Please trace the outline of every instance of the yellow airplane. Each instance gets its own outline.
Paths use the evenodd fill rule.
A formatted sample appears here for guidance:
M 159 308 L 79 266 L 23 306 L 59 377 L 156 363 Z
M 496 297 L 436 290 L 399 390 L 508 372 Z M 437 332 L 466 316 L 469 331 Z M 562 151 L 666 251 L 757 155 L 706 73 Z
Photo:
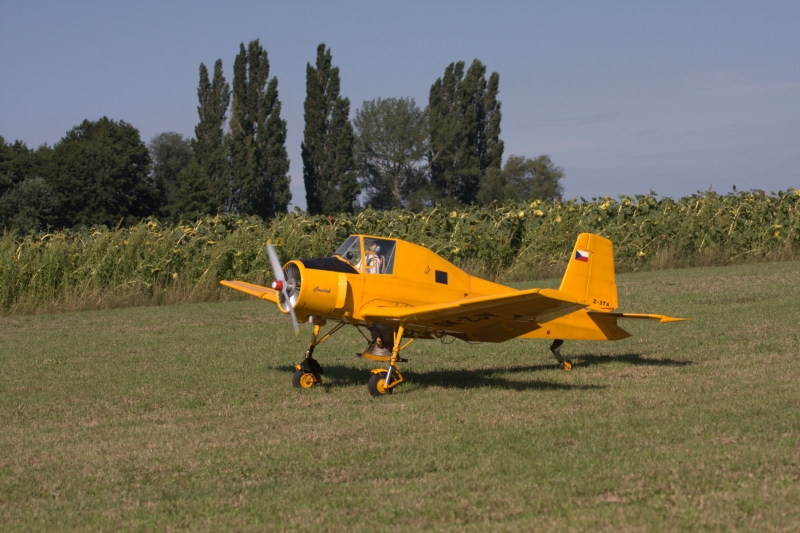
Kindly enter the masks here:
M 404 381 L 397 363 L 406 362 L 398 354 L 416 339 L 440 339 L 448 335 L 465 341 L 497 343 L 516 338 L 553 340 L 550 349 L 561 367 L 569 371 L 573 364 L 561 356 L 560 348 L 565 340 L 618 340 L 631 335 L 617 325 L 618 318 L 656 319 L 663 323 L 687 320 L 656 314 L 616 313 L 617 301 L 612 241 L 594 234 L 584 233 L 579 235 L 559 289 L 534 289 L 519 290 L 469 275 L 428 249 L 403 240 L 365 235 L 352 235 L 335 251 L 334 256 L 290 261 L 282 268 L 272 244 L 267 243 L 267 250 L 276 280 L 270 288 L 239 281 L 222 280 L 220 284 L 275 303 L 283 313 L 290 314 L 296 335 L 300 333 L 298 322 L 312 322 L 313 333 L 303 361 L 295 366 L 294 387 L 309 388 L 321 382 L 322 368 L 313 357 L 315 348 L 347 324 L 355 326 L 369 344 L 360 357 L 389 364 L 387 368 L 374 369 L 368 383 L 369 391 L 374 397 L 389 393 Z M 334 324 L 323 337 L 319 334 L 328 321 Z M 362 327 L 371 333 L 371 341 L 361 331 Z

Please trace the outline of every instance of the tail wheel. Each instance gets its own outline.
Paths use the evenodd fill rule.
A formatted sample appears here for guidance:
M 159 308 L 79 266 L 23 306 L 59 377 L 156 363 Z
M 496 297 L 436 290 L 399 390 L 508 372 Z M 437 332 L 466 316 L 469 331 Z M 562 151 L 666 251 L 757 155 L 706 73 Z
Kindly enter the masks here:
M 371 396 L 376 397 L 387 394 L 391 394 L 393 389 L 386 387 L 385 382 L 387 376 L 387 372 L 382 372 L 371 375 L 368 384 L 368 389 Z
M 571 370 L 573 366 L 571 362 L 567 360 L 565 360 L 562 365 L 563 369 L 566 371 L 567 371 Z
M 295 388 L 302 388 L 307 389 L 312 387 L 316 381 L 314 375 L 309 373 L 303 372 L 302 370 L 298 370 L 294 373 L 292 383 Z

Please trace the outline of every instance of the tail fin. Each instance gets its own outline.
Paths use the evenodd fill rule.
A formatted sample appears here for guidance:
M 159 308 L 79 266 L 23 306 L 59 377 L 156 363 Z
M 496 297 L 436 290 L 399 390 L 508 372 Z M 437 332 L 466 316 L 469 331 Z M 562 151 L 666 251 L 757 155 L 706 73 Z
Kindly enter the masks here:
M 590 309 L 609 311 L 618 308 L 617 288 L 615 281 L 613 246 L 611 240 L 589 233 L 582 233 L 578 237 L 561 284 L 559 290 L 575 296 L 579 302 L 587 304 Z

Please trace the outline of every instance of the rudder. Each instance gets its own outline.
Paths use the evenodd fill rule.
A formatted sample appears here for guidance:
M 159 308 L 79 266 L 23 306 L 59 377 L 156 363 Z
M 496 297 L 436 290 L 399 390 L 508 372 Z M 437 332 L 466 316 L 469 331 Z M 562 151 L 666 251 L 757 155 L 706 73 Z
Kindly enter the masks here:
M 582 233 L 578 237 L 559 290 L 575 296 L 579 302 L 587 304 L 589 308 L 598 310 L 611 311 L 618 307 L 617 289 L 615 279 L 613 245 L 610 240 L 590 233 Z

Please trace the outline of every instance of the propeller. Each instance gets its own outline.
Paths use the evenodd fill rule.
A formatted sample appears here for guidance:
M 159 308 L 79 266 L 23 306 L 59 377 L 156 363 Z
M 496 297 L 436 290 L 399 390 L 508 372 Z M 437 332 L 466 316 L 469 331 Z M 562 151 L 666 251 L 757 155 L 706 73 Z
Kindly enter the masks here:
M 275 251 L 269 240 L 266 245 L 268 255 L 275 279 L 272 288 L 282 293 L 292 320 L 295 336 L 299 336 L 299 325 L 290 297 L 289 289 L 292 288 L 285 278 L 281 264 Z

